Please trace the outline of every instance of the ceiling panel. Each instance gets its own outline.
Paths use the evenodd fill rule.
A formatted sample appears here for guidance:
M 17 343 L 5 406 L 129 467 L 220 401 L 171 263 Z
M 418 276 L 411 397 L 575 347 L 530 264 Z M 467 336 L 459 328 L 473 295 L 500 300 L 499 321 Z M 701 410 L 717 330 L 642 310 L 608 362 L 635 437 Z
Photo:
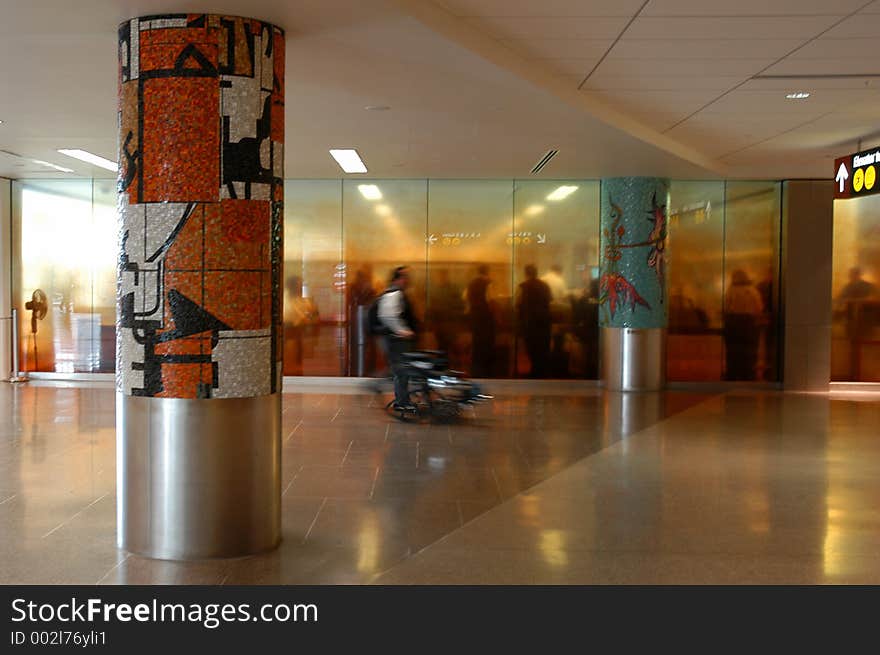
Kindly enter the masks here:
M 704 111 L 719 114 L 723 113 L 740 115 L 755 114 L 767 116 L 778 115 L 806 116 L 819 114 L 835 110 L 853 103 L 862 102 L 868 99 L 880 96 L 877 91 L 853 89 L 830 89 L 813 93 L 809 98 L 801 100 L 790 100 L 785 97 L 785 92 L 777 91 L 750 91 L 739 89 L 720 99 Z
M 834 38 L 875 38 L 880 32 L 880 12 L 873 14 L 868 14 L 860 13 L 847 19 L 826 33 L 823 37 Z
M 639 16 L 626 31 L 626 38 L 646 39 L 650 38 L 683 39 L 802 39 L 814 37 L 839 20 L 840 16 L 778 16 L 764 17 L 758 20 L 753 17 L 740 16 L 736 17 L 661 17 Z
M 708 60 L 700 58 L 663 59 L 657 58 L 648 59 L 614 58 L 610 57 L 604 61 L 596 74 L 613 75 L 631 75 L 635 70 L 641 75 L 657 75 L 662 77 L 673 75 L 683 75 L 712 76 L 710 75 L 731 76 L 737 75 L 751 76 L 773 62 L 772 57 L 763 60 L 755 59 L 730 59 Z
M 619 108 L 627 113 L 636 117 L 659 130 L 663 131 L 682 118 L 698 109 L 717 95 L 715 91 L 583 91 L 591 97 L 598 98 Z
M 783 0 L 745 0 L 718 2 L 703 0 L 651 0 L 641 14 L 651 16 L 759 16 L 776 15 L 780 16 L 813 15 L 827 15 L 832 14 L 845 15 L 855 11 L 865 4 L 865 0 Z
M 880 64 L 874 57 L 870 59 L 844 58 L 810 59 L 803 59 L 787 58 L 762 73 L 762 75 L 785 75 L 790 76 L 795 75 L 800 76 L 837 75 L 841 74 L 854 75 L 875 75 L 880 74 Z
M 629 19 L 625 17 L 611 18 L 531 18 L 509 17 L 467 18 L 466 20 L 470 25 L 502 38 L 560 38 L 585 39 L 600 38 L 615 39 L 625 27 Z
M 590 59 L 595 61 L 605 53 L 614 41 L 607 39 L 519 39 L 517 40 L 503 40 L 502 43 L 522 55 L 529 58 L 562 59 Z
M 753 90 L 774 90 L 787 93 L 799 91 L 807 91 L 814 92 L 818 90 L 837 89 L 880 89 L 880 78 L 859 77 L 851 78 L 810 78 L 806 79 L 774 78 L 761 78 L 750 79 L 742 88 Z
M 457 16 L 514 16 L 527 17 L 550 16 L 633 16 L 645 0 L 542 0 L 538 3 L 534 0 L 438 0 L 438 4 Z
M 609 58 L 650 59 L 673 59 L 693 57 L 706 60 L 727 59 L 777 59 L 787 54 L 802 44 L 804 40 L 781 39 L 777 40 L 705 39 L 670 39 L 666 40 L 654 39 L 638 39 L 622 38 L 610 53 Z
M 740 75 L 733 76 L 705 75 L 666 75 L 650 74 L 636 67 L 625 75 L 607 73 L 603 65 L 589 80 L 583 88 L 593 90 L 662 90 L 666 91 L 677 90 L 713 90 L 722 91 L 732 88 L 749 77 Z
M 875 69 L 880 73 L 880 62 L 878 62 L 878 39 L 875 35 L 873 38 L 847 38 L 843 39 L 833 38 L 823 38 L 812 41 L 792 55 L 789 59 L 865 59 L 875 64 Z

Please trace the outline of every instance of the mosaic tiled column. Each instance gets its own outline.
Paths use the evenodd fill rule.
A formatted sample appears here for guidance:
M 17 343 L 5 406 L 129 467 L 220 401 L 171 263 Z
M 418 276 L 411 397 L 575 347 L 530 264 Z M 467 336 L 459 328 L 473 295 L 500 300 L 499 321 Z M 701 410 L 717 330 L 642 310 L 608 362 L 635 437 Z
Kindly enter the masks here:
M 657 178 L 627 177 L 603 179 L 601 185 L 600 298 L 600 324 L 602 336 L 602 379 L 606 387 L 615 390 L 654 390 L 662 388 L 665 383 L 665 344 L 667 320 L 666 275 L 667 216 L 669 181 Z
M 154 557 L 176 559 L 241 555 L 275 547 L 280 539 L 280 474 L 281 296 L 284 106 L 284 31 L 270 24 L 247 18 L 199 14 L 172 14 L 136 18 L 119 27 L 119 214 L 120 242 L 118 271 L 117 372 L 118 543 L 124 549 Z

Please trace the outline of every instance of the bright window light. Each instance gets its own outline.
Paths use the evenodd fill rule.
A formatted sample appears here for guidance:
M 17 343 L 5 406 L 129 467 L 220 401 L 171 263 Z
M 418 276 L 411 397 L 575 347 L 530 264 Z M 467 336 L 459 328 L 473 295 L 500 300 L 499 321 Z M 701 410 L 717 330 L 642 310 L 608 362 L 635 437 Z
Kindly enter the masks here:
M 812 95 L 808 92 L 796 92 L 794 93 L 790 93 L 786 95 L 786 99 L 805 99 Z
M 559 187 L 547 196 L 547 200 L 552 201 L 558 201 L 562 200 L 566 198 L 579 188 L 576 186 L 564 185 Z
M 332 149 L 329 151 L 332 156 L 346 173 L 366 173 L 367 169 L 356 150 L 352 149 Z
M 59 149 L 57 152 L 85 162 L 114 172 L 118 172 L 118 164 L 112 161 L 84 150 L 76 149 Z
M 369 200 L 379 200 L 383 197 L 381 192 L 377 185 L 369 184 L 361 184 L 363 185 L 358 185 L 358 189 L 363 196 L 365 198 Z
M 72 173 L 75 172 L 71 169 L 67 168 L 48 162 L 41 160 L 32 160 L 33 162 L 46 167 L 52 168 L 61 172 L 68 173 Z

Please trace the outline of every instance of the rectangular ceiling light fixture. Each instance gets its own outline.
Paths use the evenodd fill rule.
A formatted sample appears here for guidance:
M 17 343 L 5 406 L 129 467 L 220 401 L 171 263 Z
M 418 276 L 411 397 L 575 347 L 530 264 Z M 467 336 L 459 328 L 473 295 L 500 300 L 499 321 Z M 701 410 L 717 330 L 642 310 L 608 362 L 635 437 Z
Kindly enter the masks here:
M 105 158 L 80 149 L 59 149 L 57 152 L 113 172 L 118 172 L 118 164 Z
M 560 201 L 566 198 L 579 188 L 578 186 L 568 185 L 562 185 L 556 189 L 547 196 L 547 200 L 552 201 Z
M 369 184 L 361 184 L 363 185 L 358 185 L 358 189 L 363 196 L 365 198 L 369 200 L 379 200 L 383 197 L 381 192 L 377 185 Z
M 355 149 L 330 149 L 330 154 L 337 162 L 344 172 L 349 173 L 366 173 L 368 170 Z

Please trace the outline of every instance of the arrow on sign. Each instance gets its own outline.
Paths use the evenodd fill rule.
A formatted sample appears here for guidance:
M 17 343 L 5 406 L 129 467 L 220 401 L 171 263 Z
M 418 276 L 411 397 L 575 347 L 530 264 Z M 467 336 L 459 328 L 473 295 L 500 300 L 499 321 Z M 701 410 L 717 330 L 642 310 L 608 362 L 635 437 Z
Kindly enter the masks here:
M 544 234 L 537 234 L 536 236 L 538 244 L 542 244 L 546 243 L 546 235 Z
M 433 245 L 438 239 L 434 234 L 431 234 L 428 238 L 428 240 L 429 244 Z
M 839 184 L 839 192 L 843 194 L 845 187 L 845 182 L 848 178 L 849 174 L 844 163 L 841 163 L 837 173 L 835 179 Z

